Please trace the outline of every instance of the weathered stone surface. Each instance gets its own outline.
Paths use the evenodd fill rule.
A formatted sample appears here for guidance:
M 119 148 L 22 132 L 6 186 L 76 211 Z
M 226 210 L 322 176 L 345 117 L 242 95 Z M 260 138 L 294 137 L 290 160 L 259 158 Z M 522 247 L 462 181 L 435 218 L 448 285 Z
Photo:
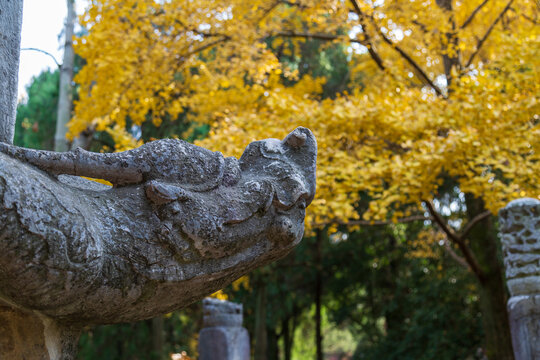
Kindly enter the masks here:
M 35 314 L 19 311 L 13 308 L 0 305 L 0 359 L 6 359 L 6 354 L 9 354 L 9 359 L 21 359 L 28 358 L 32 359 L 40 356 L 45 360 L 47 352 L 43 335 L 44 327 L 41 321 Z
M 222 326 L 227 327 L 238 327 L 242 326 L 243 320 L 243 306 L 234 302 L 224 301 L 213 298 L 205 298 L 203 301 L 203 327 L 210 327 Z
M 521 295 L 540 294 L 540 201 L 530 198 L 516 200 L 509 203 L 505 208 L 500 211 L 501 236 L 507 282 L 510 291 L 513 296 Z
M 73 326 L 137 321 L 181 308 L 213 292 L 255 268 L 284 256 L 299 242 L 303 234 L 305 208 L 314 197 L 315 185 L 316 141 L 308 129 L 298 128 L 282 140 L 268 139 L 251 143 L 238 161 L 178 140 L 156 141 L 134 150 L 116 154 L 99 154 L 82 151 L 59 153 L 35 151 L 0 143 L 0 300 L 52 319 L 59 324 Z M 80 175 L 108 179 L 115 187 L 88 186 L 79 178 L 65 177 L 59 182 L 57 174 Z
M 508 303 L 509 317 L 512 336 L 512 343 L 516 360 L 533 360 L 540 359 L 540 293 L 539 295 L 517 296 L 511 297 Z
M 250 360 L 250 355 L 249 336 L 247 330 L 242 327 L 242 305 L 226 301 L 210 298 L 203 299 L 203 328 L 199 335 L 199 360 Z
M 0 91 L 0 142 L 12 143 L 14 134 L 17 103 L 17 97 L 19 60 L 21 33 L 22 15 L 23 5 L 22 1 L 0 0 L 0 83 L 2 87 Z
M 529 198 L 511 201 L 500 213 L 501 236 L 508 287 L 512 296 L 508 302 L 508 309 L 514 352 L 516 360 L 527 360 L 540 359 L 540 201 Z

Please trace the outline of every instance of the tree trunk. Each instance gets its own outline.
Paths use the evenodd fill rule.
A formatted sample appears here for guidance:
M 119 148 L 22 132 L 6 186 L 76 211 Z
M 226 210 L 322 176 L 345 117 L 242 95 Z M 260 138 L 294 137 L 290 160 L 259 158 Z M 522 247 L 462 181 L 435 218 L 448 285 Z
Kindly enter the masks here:
M 163 359 L 164 335 L 164 324 L 163 317 L 159 316 L 152 319 L 152 349 L 155 354 L 155 359 Z
M 322 337 L 322 324 L 321 320 L 322 306 L 321 302 L 322 302 L 322 252 L 323 238 L 321 230 L 317 230 L 316 242 L 315 266 L 316 270 L 315 293 L 315 320 L 316 330 L 315 334 L 316 350 L 316 360 L 323 360 Z
M 59 96 L 57 114 L 57 118 L 55 138 L 55 151 L 65 152 L 69 150 L 68 143 L 66 138 L 67 128 L 66 126 L 71 117 L 72 101 L 72 84 L 74 61 L 74 52 L 72 39 L 74 34 L 74 26 L 76 15 L 74 7 L 75 0 L 67 0 L 67 16 L 65 26 L 65 39 L 63 63 L 61 67 L 59 89 Z
M 261 281 L 258 287 L 257 293 L 255 321 L 255 359 L 262 360 L 268 360 L 267 353 L 267 342 L 266 319 L 266 288 L 265 284 Z
M 282 325 L 283 347 L 283 351 L 284 359 L 287 360 L 291 360 L 291 349 L 292 341 L 290 327 L 289 323 L 291 318 L 287 318 L 282 320 Z
M 399 278 L 400 258 L 396 256 L 389 256 L 389 266 L 385 268 L 384 291 L 395 299 L 402 296 L 397 281 Z M 388 333 L 392 332 L 400 326 L 404 320 L 403 309 L 399 307 L 390 307 L 385 311 L 386 331 Z M 388 240 L 386 248 L 387 248 L 388 254 L 393 254 L 396 252 L 398 244 L 397 239 L 392 235 L 388 235 Z
M 480 305 L 482 313 L 485 336 L 485 352 L 489 360 L 498 359 L 514 359 L 511 340 L 511 336 L 506 305 L 507 301 L 507 293 L 504 281 L 502 264 L 500 258 L 499 243 L 492 217 L 488 217 L 473 228 L 469 236 L 471 249 L 486 277 L 479 281 Z M 477 215 L 486 211 L 482 200 L 466 194 L 467 215 L 470 220 Z
M 13 143 L 15 125 L 18 83 L 18 76 L 20 47 L 23 0 L 0 0 L 0 37 L 1 41 L 0 52 L 0 85 L 2 89 L 0 92 L 0 142 Z
M 267 359 L 270 360 L 279 360 L 279 348 L 278 344 L 279 338 L 275 328 L 267 328 L 267 349 L 268 347 L 267 354 Z

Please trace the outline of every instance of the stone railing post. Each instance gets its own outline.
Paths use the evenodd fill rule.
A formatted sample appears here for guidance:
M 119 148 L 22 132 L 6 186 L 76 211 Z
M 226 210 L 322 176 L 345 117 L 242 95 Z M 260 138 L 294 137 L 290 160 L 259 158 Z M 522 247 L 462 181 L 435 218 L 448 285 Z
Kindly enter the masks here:
M 212 298 L 205 298 L 203 301 L 203 328 L 199 335 L 199 360 L 250 360 L 250 351 L 249 336 L 247 330 L 242 326 L 243 316 L 242 305 Z
M 511 296 L 508 302 L 508 309 L 514 352 L 516 360 L 529 360 L 540 359 L 540 201 L 530 198 L 525 198 L 513 201 L 500 211 L 501 236 L 507 282 Z

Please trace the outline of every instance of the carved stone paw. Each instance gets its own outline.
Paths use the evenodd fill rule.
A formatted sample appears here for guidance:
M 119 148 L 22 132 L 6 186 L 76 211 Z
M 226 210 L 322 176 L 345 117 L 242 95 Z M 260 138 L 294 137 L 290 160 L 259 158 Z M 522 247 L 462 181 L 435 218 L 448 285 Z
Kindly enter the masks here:
M 162 205 L 177 200 L 187 200 L 189 197 L 185 190 L 178 186 L 161 182 L 159 181 L 153 180 L 148 182 L 145 186 L 145 191 L 146 195 L 150 201 L 156 205 Z

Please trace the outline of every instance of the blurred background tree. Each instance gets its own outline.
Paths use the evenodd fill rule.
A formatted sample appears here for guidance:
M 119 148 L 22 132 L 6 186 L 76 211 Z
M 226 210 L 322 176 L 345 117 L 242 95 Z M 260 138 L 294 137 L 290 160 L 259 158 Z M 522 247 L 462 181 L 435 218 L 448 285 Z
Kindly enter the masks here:
M 59 71 L 44 71 L 32 80 L 32 81 L 26 88 L 27 97 L 18 104 L 17 111 L 14 144 L 30 148 L 52 150 L 54 147 L 54 138 L 59 88 Z
M 425 359 L 482 358 L 512 359 L 506 311 L 506 290 L 503 282 L 494 214 L 512 198 L 540 196 L 539 53 L 538 3 L 528 0 L 370 2 L 353 0 L 199 1 L 188 2 L 141 0 L 93 0 L 80 21 L 89 33 L 75 40 L 76 52 L 87 62 L 75 78 L 80 87 L 69 136 L 73 138 L 83 131 L 92 133 L 92 150 L 123 151 L 159 137 L 180 137 L 231 155 L 238 155 L 250 141 L 270 136 L 280 138 L 299 124 L 313 129 L 319 142 L 318 194 L 308 213 L 306 238 L 294 253 L 277 263 L 257 271 L 218 294 L 243 303 L 256 359 L 320 359 L 343 352 L 359 359 Z M 183 349 L 196 356 L 197 306 L 184 312 L 170 314 L 161 322 L 95 328 L 81 338 L 81 358 L 149 358 L 156 331 L 163 339 L 160 355 Z M 17 130 L 29 139 L 42 129 L 36 114 L 21 117 Z

